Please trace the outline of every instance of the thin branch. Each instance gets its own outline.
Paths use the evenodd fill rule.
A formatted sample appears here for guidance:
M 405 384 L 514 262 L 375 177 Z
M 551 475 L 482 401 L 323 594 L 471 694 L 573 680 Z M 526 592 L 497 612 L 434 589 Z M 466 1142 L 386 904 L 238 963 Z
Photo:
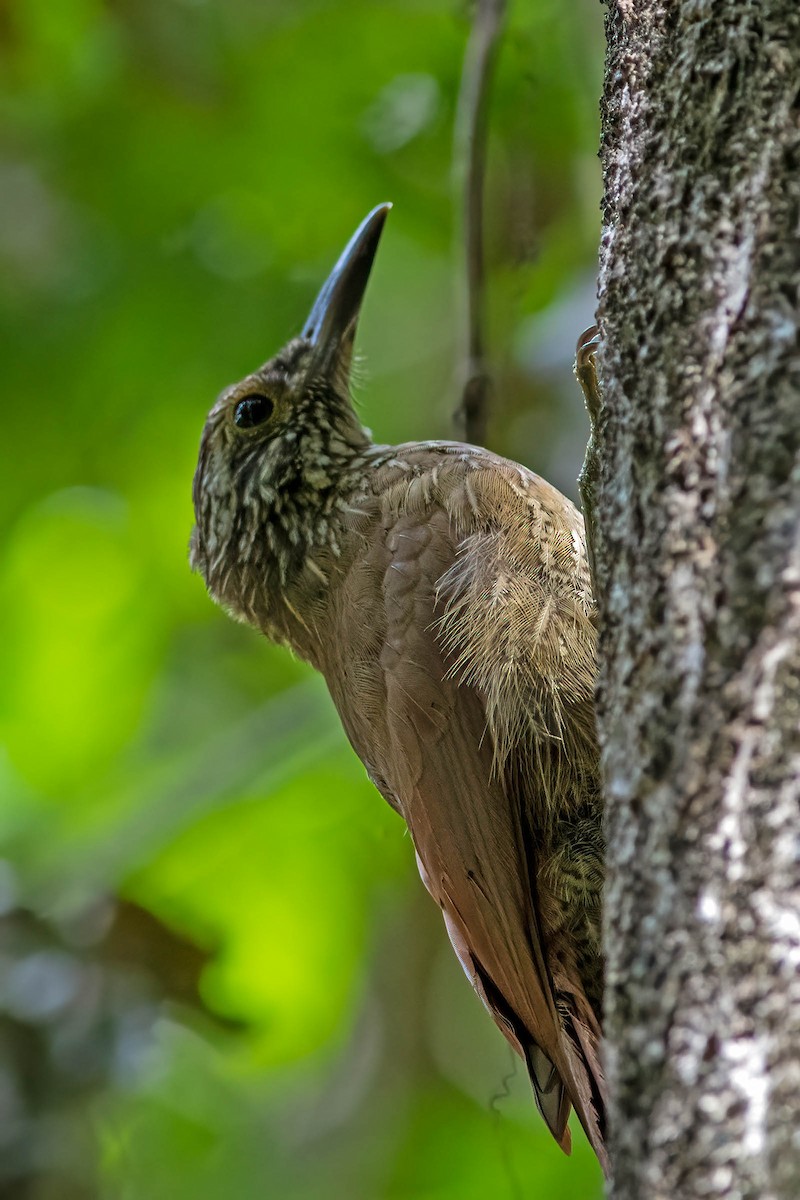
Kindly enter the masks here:
M 465 315 L 466 327 L 462 349 L 459 353 L 459 377 L 463 380 L 461 401 L 454 417 L 468 441 L 480 444 L 485 440 L 490 392 L 490 380 L 484 345 L 484 271 L 483 200 L 486 154 L 488 100 L 498 41 L 506 12 L 506 0 L 478 0 L 473 25 L 466 49 L 456 114 L 454 155 L 461 208 L 461 238 L 464 250 Z

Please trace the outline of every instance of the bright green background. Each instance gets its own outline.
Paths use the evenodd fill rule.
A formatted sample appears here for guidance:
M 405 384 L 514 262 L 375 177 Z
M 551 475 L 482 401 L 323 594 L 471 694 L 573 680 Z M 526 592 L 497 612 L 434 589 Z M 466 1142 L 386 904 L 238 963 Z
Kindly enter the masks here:
M 0 1139 L 2 1194 L 36 1200 L 99 1196 L 143 1200 L 346 1197 L 355 1200 L 599 1197 L 599 1173 L 579 1131 L 571 1161 L 549 1139 L 505 1045 L 465 983 L 415 871 L 410 841 L 348 748 L 319 678 L 216 610 L 187 566 L 191 480 L 203 417 L 218 390 L 265 359 L 296 331 L 319 283 L 357 222 L 379 200 L 394 201 L 361 323 L 363 418 L 381 441 L 448 435 L 455 398 L 456 322 L 451 130 L 470 11 L 451 0 L 20 0 L 1 9 L 0 71 L 4 131 L 0 151 L 0 326 L 3 397 L 0 732 L 2 964 L 11 983 L 0 983 L 0 1110 L 15 1117 Z M 601 9 L 590 0 L 517 0 L 502 47 L 494 92 L 488 189 L 489 331 L 496 387 L 489 441 L 574 495 L 586 425 L 570 362 L 576 336 L 592 319 L 599 193 L 597 100 L 601 74 Z M 123 896 L 153 913 L 176 940 L 208 952 L 197 1004 L 152 999 L 163 975 L 148 945 L 98 974 L 91 939 L 73 930 L 104 894 Z M 116 1015 L 92 1025 L 89 983 Z M 33 959 L 30 920 L 51 949 Z M 136 980 L 150 979 L 147 1004 Z

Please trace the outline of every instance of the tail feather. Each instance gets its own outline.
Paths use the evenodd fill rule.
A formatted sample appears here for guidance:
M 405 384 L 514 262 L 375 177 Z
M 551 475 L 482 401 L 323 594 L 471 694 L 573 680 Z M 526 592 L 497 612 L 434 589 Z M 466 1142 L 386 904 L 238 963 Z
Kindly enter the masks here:
M 525 1047 L 525 1059 L 537 1107 L 555 1140 L 566 1154 L 571 1154 L 571 1137 L 568 1125 L 571 1104 L 564 1085 L 556 1068 L 543 1052 L 534 1043 Z
M 583 1090 L 589 1090 L 580 1107 L 576 1106 L 579 1118 L 589 1141 L 596 1153 L 604 1172 L 608 1177 L 610 1166 L 606 1144 L 607 1087 L 599 1053 L 599 1033 L 573 1013 L 570 1023 L 582 1069 L 581 1074 L 584 1085 Z
M 571 1137 L 568 1125 L 569 1114 L 573 1106 L 605 1174 L 609 1175 L 609 1161 L 605 1143 L 606 1086 L 599 1055 L 600 1031 L 588 1002 L 577 995 L 573 998 L 582 1010 L 580 1015 L 574 1011 L 562 1012 L 563 1032 L 558 1050 L 559 1066 L 532 1040 L 530 1032 L 474 958 L 473 984 L 512 1046 L 525 1061 L 537 1107 L 555 1140 L 566 1154 L 571 1154 Z

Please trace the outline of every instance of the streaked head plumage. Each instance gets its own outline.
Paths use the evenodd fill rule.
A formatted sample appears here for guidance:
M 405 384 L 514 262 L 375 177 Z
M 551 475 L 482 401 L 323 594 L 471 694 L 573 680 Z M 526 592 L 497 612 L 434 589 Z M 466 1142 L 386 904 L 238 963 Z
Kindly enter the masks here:
M 192 534 L 190 556 L 193 568 L 202 574 L 214 598 L 236 611 L 242 592 L 252 592 L 252 576 L 259 576 L 265 588 L 284 586 L 294 567 L 328 529 L 337 493 L 353 463 L 370 442 L 359 422 L 350 399 L 350 376 L 355 329 L 369 273 L 389 205 L 381 205 L 362 222 L 321 289 L 302 332 L 259 369 L 222 392 L 205 421 L 193 491 L 196 524 Z

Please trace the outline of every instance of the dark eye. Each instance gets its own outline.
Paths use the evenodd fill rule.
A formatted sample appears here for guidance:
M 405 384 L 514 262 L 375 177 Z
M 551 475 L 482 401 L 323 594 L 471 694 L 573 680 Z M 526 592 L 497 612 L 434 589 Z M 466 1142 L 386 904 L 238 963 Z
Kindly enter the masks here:
M 238 427 L 244 429 L 252 428 L 266 422 L 272 415 L 274 408 L 274 404 L 268 397 L 261 395 L 250 395 L 237 402 L 233 415 L 234 424 Z

